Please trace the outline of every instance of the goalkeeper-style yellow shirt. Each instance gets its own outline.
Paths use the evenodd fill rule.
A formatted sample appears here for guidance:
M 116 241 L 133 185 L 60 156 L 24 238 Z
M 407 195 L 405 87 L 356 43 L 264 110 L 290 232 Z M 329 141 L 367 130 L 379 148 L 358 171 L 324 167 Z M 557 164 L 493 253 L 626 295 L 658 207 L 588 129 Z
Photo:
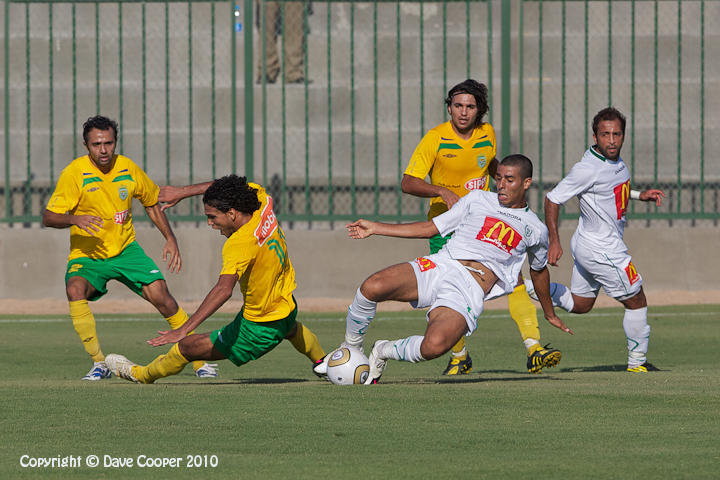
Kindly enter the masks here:
M 458 137 L 449 121 L 434 127 L 424 136 L 416 148 L 404 173 L 424 180 L 429 175 L 431 184 L 447 188 L 461 197 L 476 189 L 489 190 L 489 180 L 488 167 L 490 162 L 496 155 L 496 142 L 494 130 L 491 124 L 486 122 L 475 128 L 469 141 Z M 431 199 L 428 220 L 449 210 L 440 196 Z
M 103 221 L 100 231 L 92 235 L 73 225 L 70 229 L 70 252 L 68 261 L 81 257 L 96 259 L 104 259 L 116 256 L 135 240 L 135 232 L 132 222 L 132 198 L 137 198 L 145 207 L 154 205 L 158 202 L 159 188 L 130 158 L 116 153 L 113 168 L 106 174 L 102 173 L 87 155 L 75 159 L 63 170 L 47 206 L 47 210 L 58 214 L 91 215 L 100 217 Z
M 259 184 L 249 183 L 249 187 L 257 189 L 257 196 L 261 204 L 259 210 L 255 211 L 250 221 L 233 233 L 224 244 L 222 252 L 223 264 L 221 274 L 237 274 L 244 298 L 243 318 L 255 322 L 266 322 L 278 320 L 287 317 L 296 306 L 291 294 L 296 287 L 295 274 L 288 255 L 286 241 L 273 210 L 272 199 Z

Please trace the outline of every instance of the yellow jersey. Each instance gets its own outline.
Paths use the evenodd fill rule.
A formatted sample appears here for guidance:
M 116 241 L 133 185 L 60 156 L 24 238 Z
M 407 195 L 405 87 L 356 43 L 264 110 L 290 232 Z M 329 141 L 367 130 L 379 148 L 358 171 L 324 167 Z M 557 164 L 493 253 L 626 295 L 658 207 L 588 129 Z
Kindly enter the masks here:
M 489 180 L 488 167 L 491 161 L 496 155 L 496 142 L 494 130 L 491 124 L 486 122 L 475 128 L 469 140 L 464 140 L 457 135 L 449 121 L 434 127 L 423 137 L 416 148 L 404 173 L 424 180 L 429 175 L 431 184 L 444 187 L 461 197 L 474 189 L 489 190 Z M 432 197 L 427 219 L 433 218 L 449 209 L 441 197 Z
M 296 306 L 291 294 L 296 287 L 295 273 L 288 255 L 285 237 L 274 213 L 272 199 L 259 184 L 249 183 L 249 187 L 257 189 L 257 196 L 261 204 L 259 210 L 255 211 L 250 221 L 242 226 L 227 239 L 222 250 L 223 264 L 221 274 L 236 274 L 244 297 L 243 318 L 255 322 L 266 322 L 278 320 L 287 317 Z
M 47 210 L 58 214 L 93 215 L 101 218 L 103 222 L 99 232 L 92 235 L 73 225 L 70 229 L 70 252 L 68 261 L 82 257 L 97 259 L 111 258 L 119 254 L 131 243 L 135 240 L 135 232 L 132 222 L 132 198 L 137 198 L 145 207 L 154 205 L 158 202 L 159 188 L 130 158 L 116 154 L 112 168 L 106 175 L 92 162 L 88 155 L 75 159 L 62 171 L 54 191 L 47 204 Z

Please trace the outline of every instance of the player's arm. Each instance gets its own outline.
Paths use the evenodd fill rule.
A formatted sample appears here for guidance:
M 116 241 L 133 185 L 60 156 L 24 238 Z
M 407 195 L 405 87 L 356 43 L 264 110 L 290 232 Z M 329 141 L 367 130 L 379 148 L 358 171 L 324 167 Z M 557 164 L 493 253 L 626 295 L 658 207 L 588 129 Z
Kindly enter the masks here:
M 219 278 L 215 286 L 212 288 L 194 314 L 181 326 L 175 330 L 159 331 L 159 336 L 149 340 L 146 342 L 153 346 L 159 346 L 171 343 L 176 343 L 193 331 L 209 317 L 217 311 L 232 295 L 233 290 L 238 278 L 236 274 L 222 274 Z
M 558 224 L 560 205 L 549 200 L 546 195 L 544 204 L 545 220 L 549 235 L 548 258 L 548 263 L 554 266 L 556 266 L 563 253 L 559 237 Z
M 76 215 L 67 213 L 65 214 L 56 213 L 46 209 L 43 214 L 42 219 L 43 226 L 48 227 L 61 229 L 76 226 L 91 235 L 95 235 L 95 233 L 99 232 L 103 225 L 103 219 L 94 215 Z
M 542 270 L 536 271 L 530 267 L 530 274 L 536 294 L 541 305 L 546 319 L 550 324 L 570 334 L 575 333 L 568 327 L 563 322 L 555 313 L 550 294 L 550 278 L 548 269 L 545 266 Z
M 167 261 L 169 270 L 174 273 L 179 272 L 181 268 L 182 262 L 178 244 L 175 236 L 165 214 L 160 207 L 158 203 L 151 206 L 145 207 L 147 214 L 166 240 L 162 253 L 163 261 Z
M 402 224 L 392 224 L 380 222 L 375 222 L 363 219 L 360 219 L 346 225 L 349 236 L 354 239 L 361 239 L 366 238 L 372 235 L 377 235 L 406 238 L 429 238 L 439 233 L 438 229 L 433 221 L 427 221 Z
M 665 195 L 663 191 L 658 189 L 648 189 L 642 192 L 635 190 L 631 190 L 630 195 L 631 199 L 636 199 L 647 202 L 654 201 L 656 204 L 656 206 L 660 206 Z
M 163 204 L 161 208 L 162 211 L 175 205 L 180 201 L 185 198 L 198 195 L 202 195 L 213 182 L 211 181 L 179 187 L 169 185 L 161 186 L 158 201 Z
M 404 174 L 401 183 L 401 188 L 403 192 L 416 196 L 425 198 L 434 197 L 441 197 L 444 203 L 450 208 L 459 200 L 459 196 L 445 187 L 431 184 L 420 178 L 408 174 Z

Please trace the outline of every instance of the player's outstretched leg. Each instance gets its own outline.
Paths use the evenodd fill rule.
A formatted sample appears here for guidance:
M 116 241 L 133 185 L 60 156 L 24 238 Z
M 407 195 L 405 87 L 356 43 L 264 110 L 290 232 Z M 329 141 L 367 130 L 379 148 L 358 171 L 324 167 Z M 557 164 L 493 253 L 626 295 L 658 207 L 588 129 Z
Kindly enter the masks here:
M 82 342 L 84 348 L 91 357 L 93 361 L 93 366 L 87 374 L 81 380 L 95 381 L 110 378 L 112 374 L 105 361 L 105 357 L 100 348 L 96 330 L 96 326 L 94 317 L 89 307 L 87 299 L 68 302 L 72 322 L 75 329 Z
M 566 311 L 571 312 L 574 307 L 574 300 L 569 288 L 563 284 L 550 282 L 550 294 L 554 307 L 559 307 Z M 531 279 L 525 277 L 524 282 L 528 295 L 534 300 L 538 301 L 538 298 L 535 292 Z
M 192 361 L 192 365 L 196 376 L 200 378 L 217 378 L 218 375 L 217 364 L 208 363 L 203 360 Z M 188 314 L 184 311 L 182 307 L 178 306 L 177 312 L 173 315 L 166 318 L 166 320 L 172 329 L 176 329 L 183 325 L 189 318 Z M 195 332 L 193 331 L 188 334 L 189 336 Z
M 451 356 L 445 369 L 442 374 L 451 376 L 454 375 L 460 375 L 469 373 L 472 369 L 472 360 L 466 347 L 466 342 L 464 338 L 461 338 L 451 350 Z
M 651 329 L 647 322 L 647 307 L 636 309 L 625 309 L 625 314 L 623 320 L 623 325 L 627 339 L 628 349 L 628 360 L 627 371 L 633 373 L 645 373 L 658 370 L 657 368 L 647 362 L 647 354 Z
M 379 340 L 374 343 L 370 356 L 368 357 L 370 366 L 368 378 L 364 385 L 376 384 L 382 375 L 387 365 L 387 360 L 390 359 L 415 363 L 426 360 L 420 353 L 422 341 L 426 338 L 423 336 L 416 335 L 405 338 L 392 341 L 384 340 Z M 443 353 L 448 350 L 446 346 Z

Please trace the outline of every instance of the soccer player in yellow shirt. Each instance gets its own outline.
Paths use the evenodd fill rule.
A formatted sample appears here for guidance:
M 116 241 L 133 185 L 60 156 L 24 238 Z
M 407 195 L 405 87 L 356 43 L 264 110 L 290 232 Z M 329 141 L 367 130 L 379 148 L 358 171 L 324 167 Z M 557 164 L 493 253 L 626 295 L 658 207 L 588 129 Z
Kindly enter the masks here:
M 473 79 L 468 79 L 450 89 L 445 100 L 450 120 L 431 129 L 421 140 L 416 148 L 404 173 L 401 185 L 403 192 L 420 197 L 431 197 L 428 220 L 445 212 L 470 191 L 475 189 L 490 190 L 490 178 L 494 178 L 497 166 L 495 133 L 491 124 L 482 120 L 488 110 L 487 87 Z M 543 367 L 552 367 L 560 361 L 561 351 L 541 346 L 536 310 L 531 301 L 521 277 L 516 288 L 508 297 L 510 314 L 518 327 L 527 351 L 527 368 L 530 373 L 540 373 Z M 465 339 L 461 338 L 451 351 L 451 356 L 443 375 L 458 375 L 468 373 L 472 368 L 472 360 L 466 348 Z M 438 234 L 429 239 L 430 253 L 437 253 L 449 239 Z M 424 180 L 428 175 L 431 181 Z
M 146 366 L 135 365 L 122 355 L 111 354 L 105 360 L 113 372 L 120 377 L 138 383 L 152 383 L 161 378 L 178 373 L 189 361 L 230 359 L 237 367 L 258 358 L 270 351 L 284 339 L 288 339 L 296 349 L 315 362 L 326 356 L 314 333 L 296 320 L 298 308 L 292 293 L 296 287 L 295 273 L 288 255 L 285 237 L 273 211 L 272 199 L 259 184 L 248 183 L 244 177 L 229 175 L 209 183 L 193 185 L 174 190 L 181 192 L 174 201 L 167 200 L 172 206 L 181 198 L 203 193 L 204 210 L 210 226 L 228 238 L 222 249 L 223 265 L 219 278 L 198 309 L 185 324 L 175 330 L 160 332 L 159 336 L 148 341 L 153 347 L 174 343 L 169 352 L 159 356 Z M 233 321 L 222 328 L 208 333 L 189 334 L 230 298 L 236 283 L 240 284 L 245 304 Z
M 147 256 L 135 239 L 135 232 L 132 221 L 132 199 L 137 198 L 143 205 L 151 220 L 166 239 L 162 254 L 171 272 L 180 272 L 181 258 L 176 239 L 168 222 L 158 203 L 159 187 L 130 158 L 115 153 L 118 126 L 114 121 L 102 116 L 88 118 L 83 127 L 83 138 L 88 154 L 74 160 L 63 170 L 43 215 L 43 226 L 57 228 L 70 228 L 70 250 L 65 279 L 71 319 L 87 353 L 95 363 L 83 380 L 100 380 L 111 376 L 98 340 L 94 317 L 87 303 L 98 299 L 106 293 L 108 280 L 120 281 L 154 305 L 174 329 L 184 323 L 189 317 L 171 295 L 161 272 L 153 260 Z M 193 365 L 198 377 L 217 377 L 214 365 L 199 362 Z

